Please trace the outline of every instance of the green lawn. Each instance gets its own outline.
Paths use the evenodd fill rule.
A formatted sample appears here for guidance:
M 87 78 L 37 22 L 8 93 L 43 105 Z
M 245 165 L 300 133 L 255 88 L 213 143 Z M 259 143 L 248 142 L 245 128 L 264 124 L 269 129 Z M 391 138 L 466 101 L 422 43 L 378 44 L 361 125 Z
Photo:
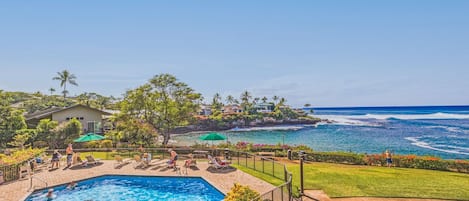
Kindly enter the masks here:
M 304 165 L 305 179 L 304 184 L 306 189 L 319 189 L 323 190 L 331 197 L 350 197 L 361 196 L 384 197 L 404 197 L 427 198 L 453 199 L 462 200 L 469 200 L 469 174 L 415 169 L 362 166 L 334 164 L 330 163 L 312 163 Z M 241 170 L 253 175 L 275 185 L 280 185 L 283 181 L 247 168 L 236 166 Z M 287 167 L 293 174 L 293 183 L 295 187 L 299 187 L 299 164 L 288 164 Z

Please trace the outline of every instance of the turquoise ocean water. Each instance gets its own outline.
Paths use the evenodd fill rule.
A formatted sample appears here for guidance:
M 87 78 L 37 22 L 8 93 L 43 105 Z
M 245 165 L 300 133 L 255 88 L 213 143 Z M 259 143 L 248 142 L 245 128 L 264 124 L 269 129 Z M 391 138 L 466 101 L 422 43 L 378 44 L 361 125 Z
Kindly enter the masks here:
M 286 144 L 297 145 L 302 144 L 307 145 L 318 151 L 348 151 L 364 153 L 381 153 L 388 149 L 397 154 L 431 155 L 449 159 L 469 159 L 469 106 L 425 106 L 423 107 L 362 107 L 340 108 L 314 108 L 314 116 L 335 121 L 332 123 L 313 126 L 283 126 L 264 130 L 250 129 L 241 129 L 237 131 L 231 131 L 221 132 L 228 136 L 229 141 L 235 143 L 241 141 L 251 142 L 257 144 Z M 190 135 L 173 136 L 174 140 L 181 144 L 202 143 L 198 139 L 199 134 L 188 134 Z

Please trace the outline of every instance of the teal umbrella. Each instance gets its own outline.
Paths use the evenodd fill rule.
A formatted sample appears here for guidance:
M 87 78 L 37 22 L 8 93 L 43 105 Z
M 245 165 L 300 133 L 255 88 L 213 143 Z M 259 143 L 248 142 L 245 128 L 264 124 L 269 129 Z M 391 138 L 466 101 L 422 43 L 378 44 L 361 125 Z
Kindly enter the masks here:
M 209 140 L 212 141 L 220 140 L 224 140 L 227 138 L 221 134 L 214 132 L 210 132 L 212 133 L 209 133 L 200 137 L 199 139 L 205 141 Z
M 83 135 L 73 141 L 76 142 L 85 142 L 101 140 L 105 139 L 106 138 L 100 135 L 98 135 L 94 133 L 88 133 L 84 135 Z

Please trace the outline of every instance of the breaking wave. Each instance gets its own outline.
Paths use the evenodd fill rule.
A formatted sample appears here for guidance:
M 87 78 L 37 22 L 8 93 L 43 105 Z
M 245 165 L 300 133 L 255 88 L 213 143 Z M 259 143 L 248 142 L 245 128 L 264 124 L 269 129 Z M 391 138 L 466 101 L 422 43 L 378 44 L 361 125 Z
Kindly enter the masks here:
M 453 148 L 452 150 L 434 147 L 429 144 L 429 143 L 421 141 L 416 137 L 407 137 L 404 139 L 411 141 L 411 144 L 419 147 L 433 150 L 438 151 L 449 153 L 458 154 L 469 155 L 469 152 L 465 152 L 463 151 L 469 150 L 469 148 L 456 146 L 447 146 L 449 145 L 445 146 L 449 148 Z

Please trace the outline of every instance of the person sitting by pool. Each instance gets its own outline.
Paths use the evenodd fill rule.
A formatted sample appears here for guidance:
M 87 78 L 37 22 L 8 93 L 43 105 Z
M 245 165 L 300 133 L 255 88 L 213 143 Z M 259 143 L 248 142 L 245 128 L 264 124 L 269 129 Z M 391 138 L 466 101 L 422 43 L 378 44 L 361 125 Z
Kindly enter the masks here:
M 53 153 L 51 161 L 52 163 L 51 169 L 54 169 L 54 165 L 57 167 L 55 168 L 59 168 L 59 161 L 61 156 L 59 152 L 57 151 L 59 150 L 54 150 L 54 153 Z
M 196 161 L 194 159 L 192 154 L 190 154 L 188 155 L 189 159 L 185 160 L 184 167 L 189 168 L 187 167 L 191 167 L 191 166 L 196 164 Z
M 72 190 L 74 190 L 77 185 L 78 184 L 74 181 L 72 181 L 67 185 L 67 189 Z
M 227 161 L 222 160 L 218 157 L 215 157 L 215 159 L 218 164 L 223 166 L 226 165 L 231 164 Z
M 54 190 L 51 188 L 48 190 L 47 196 L 46 194 L 47 201 L 49 201 L 53 200 L 54 196 L 55 197 L 53 193 Z
M 176 162 L 178 158 L 178 154 L 172 149 L 169 149 L 168 152 L 169 152 L 171 157 L 169 161 L 166 163 L 168 163 L 168 167 L 176 169 Z

